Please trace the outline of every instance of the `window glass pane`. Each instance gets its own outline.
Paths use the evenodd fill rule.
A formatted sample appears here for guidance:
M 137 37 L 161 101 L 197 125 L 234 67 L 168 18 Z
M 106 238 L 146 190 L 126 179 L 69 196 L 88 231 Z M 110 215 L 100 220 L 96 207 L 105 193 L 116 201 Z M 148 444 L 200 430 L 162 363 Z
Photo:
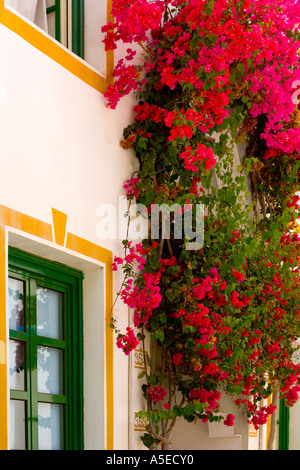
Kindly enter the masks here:
M 8 300 L 9 304 L 9 328 L 16 331 L 24 331 L 25 327 L 24 299 L 24 282 L 13 278 L 9 278 Z
M 38 403 L 38 446 L 39 450 L 62 450 L 64 446 L 63 445 L 63 423 L 64 407 L 63 405 L 43 403 Z
M 48 34 L 54 38 L 56 38 L 56 21 L 55 12 L 52 12 L 47 14 L 48 33 Z
M 55 6 L 56 1 L 54 0 L 46 0 L 46 8 L 48 8 L 54 6 Z
M 10 403 L 10 437 L 11 443 L 10 448 L 16 450 L 25 450 L 25 441 L 26 443 L 25 434 L 25 401 L 11 400 Z
M 25 390 L 25 360 L 24 362 L 25 354 L 25 345 L 22 341 L 9 340 L 9 355 L 10 363 L 9 361 L 10 381 L 10 388 L 14 390 Z
M 47 32 L 46 7 L 46 0 L 37 0 L 33 1 L 27 0 L 28 1 L 20 0 L 5 0 L 5 5 L 14 9 L 30 21 L 42 29 Z
M 43 346 L 38 346 L 38 353 L 37 357 L 38 363 L 38 392 L 42 393 L 59 394 L 63 394 L 63 388 L 64 390 L 63 381 L 63 352 L 61 350 Z
M 62 300 L 63 294 L 46 288 L 41 287 L 37 287 L 36 291 L 37 301 L 37 331 L 38 335 L 56 339 L 63 339 L 63 317 Z

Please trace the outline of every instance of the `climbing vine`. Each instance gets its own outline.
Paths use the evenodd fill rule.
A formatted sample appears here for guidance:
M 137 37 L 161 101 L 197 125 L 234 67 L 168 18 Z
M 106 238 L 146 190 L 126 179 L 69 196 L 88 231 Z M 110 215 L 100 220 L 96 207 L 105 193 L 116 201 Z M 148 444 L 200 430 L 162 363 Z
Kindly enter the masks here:
M 144 353 L 145 369 L 141 376 L 143 393 L 148 407 L 139 414 L 148 418 L 149 426 L 141 440 L 151 449 L 160 444 L 168 448 L 176 419 L 181 416 L 189 422 L 223 420 L 225 425 L 233 426 L 234 415 L 223 416 L 219 414 L 221 393 L 229 394 L 236 405 L 246 409 L 249 422 L 259 428 L 274 411 L 277 404 L 262 405 L 262 400 L 272 396 L 276 390 L 290 407 L 298 400 L 300 367 L 294 360 L 300 323 L 299 236 L 297 232 L 300 150 L 300 114 L 295 85 L 300 77 L 299 58 L 299 34 L 300 2 L 293 0 L 236 1 L 232 0 L 174 0 L 168 1 L 114 0 L 112 13 L 116 21 L 104 26 L 106 50 L 116 48 L 119 41 L 127 45 L 126 54 L 115 67 L 115 81 L 106 92 L 107 104 L 114 110 L 122 97 L 132 92 L 136 93 L 135 120 L 124 129 L 122 148 L 134 150 L 140 164 L 139 171 L 125 182 L 124 190 L 130 203 L 137 202 L 143 209 L 140 216 L 151 219 L 157 207 L 165 209 L 153 230 L 140 242 L 124 240 L 124 258 L 115 258 L 113 268 L 123 270 L 124 278 L 118 297 L 133 310 L 133 327 L 121 332 L 114 317 L 111 322 L 117 336 L 117 345 L 127 355 L 141 343 Z M 164 228 L 166 213 L 169 218 L 169 231 Z

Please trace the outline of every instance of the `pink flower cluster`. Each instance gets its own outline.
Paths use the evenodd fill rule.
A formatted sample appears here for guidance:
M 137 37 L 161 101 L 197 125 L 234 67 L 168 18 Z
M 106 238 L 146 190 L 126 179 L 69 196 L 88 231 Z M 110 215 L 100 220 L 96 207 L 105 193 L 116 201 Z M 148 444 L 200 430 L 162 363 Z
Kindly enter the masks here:
M 163 1 L 157 1 L 150 4 L 145 0 L 128 0 L 125 2 L 122 0 L 114 0 L 111 13 L 115 20 L 115 23 L 110 22 L 105 26 L 102 27 L 102 32 L 106 32 L 106 36 L 103 42 L 104 42 L 106 50 L 112 49 L 116 49 L 118 40 L 122 40 L 124 43 L 143 42 L 148 40 L 147 31 L 154 29 L 158 29 L 161 21 L 164 8 Z
M 229 239 L 229 243 L 233 244 L 235 241 L 241 237 L 241 232 L 239 231 L 234 230 L 232 233 L 232 238 Z
M 277 407 L 271 404 L 269 406 L 265 406 L 255 411 L 257 412 L 250 418 L 249 422 L 253 425 L 255 429 L 259 429 L 260 426 L 266 424 L 269 416 L 275 411 L 276 408 Z
M 190 391 L 189 396 L 190 400 L 195 400 L 206 404 L 206 412 L 209 413 L 218 408 L 219 406 L 218 400 L 220 400 L 221 396 L 220 392 L 216 390 L 211 391 L 207 390 L 204 388 L 200 388 L 198 389 L 194 389 Z
M 163 387 L 155 386 L 151 386 L 147 388 L 147 392 L 146 392 L 150 399 L 157 403 L 158 402 L 163 400 L 167 393 L 165 388 Z
M 133 282 L 131 279 L 127 281 L 127 285 L 121 290 L 121 297 L 124 303 L 129 307 L 133 309 L 134 325 L 138 326 L 146 323 L 151 315 L 154 309 L 158 307 L 161 301 L 162 297 L 160 293 L 159 280 L 160 282 L 160 274 L 143 273 L 143 287 L 133 286 Z
M 280 353 L 280 346 L 276 340 L 269 345 L 267 345 L 266 349 L 267 355 L 275 359 L 277 354 Z
M 232 268 L 234 278 L 235 277 L 237 281 L 238 282 L 242 282 L 245 278 L 245 277 L 244 273 L 241 272 Z
M 291 407 L 298 401 L 299 397 L 298 393 L 300 392 L 300 386 L 298 385 L 296 385 L 289 390 L 286 395 L 286 405 L 289 407 Z
M 179 365 L 183 358 L 183 354 L 179 353 L 177 353 L 173 355 L 172 360 L 175 365 Z
M 241 308 L 249 305 L 250 298 L 246 296 L 239 297 L 239 293 L 237 291 L 233 291 L 230 297 L 230 301 L 233 306 L 237 308 Z
M 228 426 L 229 427 L 233 426 L 234 424 L 234 420 L 235 418 L 233 414 L 229 413 L 228 415 L 227 413 L 226 419 L 224 421 L 224 425 Z
M 184 165 L 186 169 L 195 172 L 199 172 L 202 163 L 204 163 L 204 169 L 209 170 L 213 168 L 216 163 L 216 158 L 214 157 L 213 150 L 209 147 L 208 149 L 204 144 L 199 144 L 196 150 L 194 152 L 191 146 L 187 146 L 185 150 L 179 155 L 184 161 Z
M 132 328 L 127 327 L 126 329 L 126 333 L 125 335 L 121 334 L 119 334 L 116 341 L 117 347 L 122 349 L 125 354 L 126 355 L 127 355 L 138 346 L 139 342 L 136 337 Z
M 129 249 L 129 253 L 125 255 L 124 259 L 115 255 L 112 266 L 113 271 L 117 271 L 118 267 L 124 264 L 124 263 L 132 266 L 135 262 L 139 270 L 143 270 L 146 263 L 145 254 L 146 256 L 149 250 L 144 248 L 141 243 L 132 246 L 132 242 L 128 242 L 125 248 Z M 128 280 L 127 284 L 131 285 L 132 281 Z
M 136 120 L 139 121 L 144 121 L 150 118 L 155 122 L 160 122 L 165 118 L 167 114 L 166 110 L 156 105 L 149 105 L 148 101 L 135 106 L 134 110 L 136 113 Z
M 131 178 L 125 182 L 123 186 L 123 188 L 127 197 L 127 198 L 131 199 L 132 198 L 139 199 L 140 197 L 140 191 L 138 187 L 137 186 L 140 182 L 140 178 Z

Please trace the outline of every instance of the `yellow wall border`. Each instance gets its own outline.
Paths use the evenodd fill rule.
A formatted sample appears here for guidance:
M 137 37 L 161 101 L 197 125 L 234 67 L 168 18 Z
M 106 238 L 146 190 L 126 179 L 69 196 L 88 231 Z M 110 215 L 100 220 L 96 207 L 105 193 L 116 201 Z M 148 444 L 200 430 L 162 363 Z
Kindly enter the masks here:
M 0 205 L 0 450 L 7 450 L 8 446 L 8 395 L 7 364 L 7 340 L 6 333 L 7 329 L 6 292 L 7 288 L 6 283 L 7 274 L 6 257 L 6 227 L 16 229 L 47 242 L 53 242 L 53 232 L 51 224 L 46 223 L 27 215 Z M 113 298 L 112 265 L 112 253 L 108 250 L 68 232 L 66 232 L 65 248 L 69 249 L 75 253 L 85 256 L 102 263 L 105 265 L 106 297 L 106 329 L 105 333 L 106 337 L 106 449 L 109 450 L 113 449 L 113 335 L 110 325 L 110 314 L 112 306 Z M 62 224 L 59 228 L 59 222 L 53 217 L 54 226 L 54 232 L 60 228 L 63 232 L 64 220 L 62 217 Z M 54 208 L 51 213 L 55 213 Z
M 114 56 L 113 51 L 106 52 L 106 78 L 104 78 L 84 62 L 72 54 L 65 48 L 38 29 L 15 14 L 5 6 L 5 0 L 0 0 L 0 22 L 9 29 L 17 34 L 33 46 L 54 60 L 83 81 L 97 90 L 101 93 L 104 93 L 109 85 L 113 82 Z M 111 13 L 111 6 L 112 0 L 107 0 L 107 22 L 112 20 Z

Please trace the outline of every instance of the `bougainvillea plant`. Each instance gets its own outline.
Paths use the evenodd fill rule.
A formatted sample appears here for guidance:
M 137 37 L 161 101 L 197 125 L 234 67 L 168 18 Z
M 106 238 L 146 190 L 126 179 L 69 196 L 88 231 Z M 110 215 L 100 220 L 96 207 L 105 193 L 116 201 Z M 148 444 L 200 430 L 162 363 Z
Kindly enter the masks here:
M 122 269 L 125 277 L 118 297 L 133 310 L 133 328 L 128 327 L 126 332 L 119 331 L 114 317 L 111 322 L 117 333 L 117 344 L 127 355 L 141 343 L 145 361 L 142 388 L 148 407 L 139 414 L 147 417 L 150 426 L 141 438 L 147 447 L 170 446 L 171 432 L 178 416 L 192 422 L 198 419 L 205 421 L 224 420 L 224 425 L 233 426 L 235 416 L 219 414 L 221 393 L 228 394 L 237 406 L 246 408 L 249 422 L 257 428 L 265 423 L 277 406 L 265 400 L 278 392 L 289 407 L 298 400 L 300 367 L 293 359 L 300 326 L 299 237 L 297 230 L 300 151 L 300 110 L 293 94 L 300 75 L 299 59 L 300 41 L 298 26 L 300 19 L 300 2 L 293 0 L 217 0 L 173 0 L 167 1 L 113 0 L 114 22 L 104 26 L 106 50 L 116 48 L 119 41 L 126 45 L 126 55 L 115 67 L 115 81 L 106 92 L 108 104 L 113 110 L 123 96 L 133 92 L 137 97 L 134 122 L 126 127 L 121 145 L 134 151 L 140 163 L 140 169 L 123 185 L 128 199 L 143 206 L 147 216 L 151 216 L 154 207 L 170 207 L 170 231 L 166 234 L 162 228 L 137 243 L 124 239 L 124 258 L 115 258 L 113 270 Z M 189 214 L 189 229 L 197 223 L 198 205 L 204 208 L 204 241 L 195 249 L 187 249 L 187 243 L 192 241 L 178 225 L 176 216 Z

